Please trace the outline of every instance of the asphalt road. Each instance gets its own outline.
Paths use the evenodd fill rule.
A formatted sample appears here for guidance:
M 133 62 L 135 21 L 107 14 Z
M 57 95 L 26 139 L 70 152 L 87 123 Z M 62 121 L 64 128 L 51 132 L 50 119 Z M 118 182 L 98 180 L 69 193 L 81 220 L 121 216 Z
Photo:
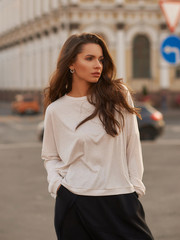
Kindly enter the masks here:
M 42 115 L 36 116 L 18 117 L 18 116 L 0 116 L 0 162 L 1 166 L 0 171 L 0 199 L 0 239 L 5 240 L 56 240 L 53 224 L 54 200 L 47 192 L 47 187 L 46 174 L 44 169 L 42 160 L 40 159 L 41 145 L 37 138 L 36 129 L 37 123 L 42 119 Z M 153 142 L 142 142 L 142 147 L 145 167 L 144 180 L 147 189 L 146 194 L 141 200 L 145 209 L 147 222 L 153 233 L 156 240 L 180 240 L 180 229 L 179 225 L 180 219 L 180 189 L 179 185 L 180 175 L 180 125 L 179 123 L 180 111 L 173 111 L 165 115 L 167 124 L 164 135 L 160 138 Z

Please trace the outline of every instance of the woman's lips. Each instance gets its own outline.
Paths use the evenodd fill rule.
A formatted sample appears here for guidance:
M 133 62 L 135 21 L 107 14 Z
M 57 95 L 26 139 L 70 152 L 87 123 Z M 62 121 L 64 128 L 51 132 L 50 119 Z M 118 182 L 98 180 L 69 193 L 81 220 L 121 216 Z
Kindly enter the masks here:
M 97 72 L 95 72 L 91 74 L 96 77 L 100 77 L 101 73 Z

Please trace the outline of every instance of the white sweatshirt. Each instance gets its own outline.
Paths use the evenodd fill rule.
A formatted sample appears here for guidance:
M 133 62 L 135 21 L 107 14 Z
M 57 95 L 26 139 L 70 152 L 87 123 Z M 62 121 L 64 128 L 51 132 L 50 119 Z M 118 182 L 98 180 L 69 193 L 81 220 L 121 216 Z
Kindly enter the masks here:
M 73 97 L 65 95 L 48 106 L 45 116 L 44 129 L 44 135 L 42 151 L 42 156 L 47 171 L 49 186 L 48 190 L 55 199 L 57 190 L 60 184 L 64 185 L 68 189 L 72 192 L 79 195 L 89 195 L 93 196 L 106 195 L 112 195 L 130 193 L 136 191 L 141 197 L 145 192 L 145 188 L 142 182 L 143 168 L 142 155 L 138 129 L 136 115 L 124 111 L 125 126 L 118 136 L 114 137 L 107 134 L 98 116 L 82 124 L 77 130 L 75 129 L 78 124 L 93 112 L 94 106 L 89 103 L 86 96 L 82 97 Z M 131 105 L 134 104 L 128 92 L 128 100 Z

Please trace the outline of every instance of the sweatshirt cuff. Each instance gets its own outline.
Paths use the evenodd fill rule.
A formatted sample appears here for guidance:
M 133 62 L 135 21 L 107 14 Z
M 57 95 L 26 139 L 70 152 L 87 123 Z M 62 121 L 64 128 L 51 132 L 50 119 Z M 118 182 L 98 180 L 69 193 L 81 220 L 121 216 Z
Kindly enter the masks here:
M 57 190 L 60 185 L 61 185 L 62 180 L 60 177 L 60 179 L 53 184 L 54 185 L 49 185 L 49 191 L 52 197 L 55 198 L 56 198 L 57 194 Z
M 138 197 L 141 197 L 145 195 L 145 189 L 146 188 L 142 189 L 138 187 L 134 186 L 134 188 L 136 192 L 138 195 Z

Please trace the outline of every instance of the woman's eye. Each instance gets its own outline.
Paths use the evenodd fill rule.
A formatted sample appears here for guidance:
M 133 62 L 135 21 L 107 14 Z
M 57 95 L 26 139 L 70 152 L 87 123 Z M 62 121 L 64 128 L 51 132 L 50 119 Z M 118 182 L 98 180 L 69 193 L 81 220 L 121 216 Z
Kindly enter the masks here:
M 85 59 L 89 61 L 92 60 L 92 57 L 88 57 L 88 58 Z
M 104 61 L 103 57 L 102 59 L 99 59 L 99 62 L 103 63 Z

